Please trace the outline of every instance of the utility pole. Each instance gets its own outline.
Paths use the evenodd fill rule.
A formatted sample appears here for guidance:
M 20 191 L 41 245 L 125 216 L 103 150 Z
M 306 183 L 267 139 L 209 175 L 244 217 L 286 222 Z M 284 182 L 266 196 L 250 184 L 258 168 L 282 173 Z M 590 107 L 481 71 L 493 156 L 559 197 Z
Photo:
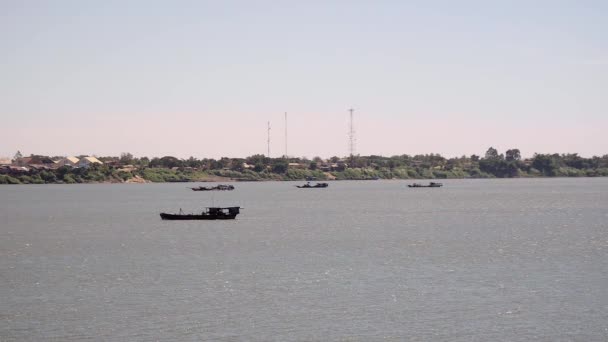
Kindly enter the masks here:
M 355 152 L 355 148 L 356 140 L 354 126 L 354 109 L 350 108 L 352 109 L 349 109 L 350 115 L 350 119 L 349 140 L 349 148 L 351 168 L 353 165 L 354 158 Z
M 270 132 L 271 130 L 270 121 L 268 121 L 267 126 L 267 157 L 270 158 Z

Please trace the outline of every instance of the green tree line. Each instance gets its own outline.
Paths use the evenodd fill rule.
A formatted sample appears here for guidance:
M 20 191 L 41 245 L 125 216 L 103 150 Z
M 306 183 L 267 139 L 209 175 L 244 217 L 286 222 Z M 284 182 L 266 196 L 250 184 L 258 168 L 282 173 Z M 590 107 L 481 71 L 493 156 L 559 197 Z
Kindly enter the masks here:
M 185 159 L 169 156 L 149 158 L 145 157 L 138 158 L 129 153 L 124 153 L 119 157 L 98 157 L 105 164 L 82 168 L 61 167 L 57 169 L 30 170 L 24 173 L 3 172 L 0 176 L 0 184 L 88 183 L 95 182 L 123 182 L 135 177 L 153 182 L 182 182 L 207 180 L 211 177 L 225 177 L 238 180 L 254 181 L 263 180 L 300 180 L 312 177 L 319 180 L 336 179 L 340 180 L 389 179 L 434 179 L 457 178 L 503 178 L 526 177 L 587 177 L 608 176 L 608 155 L 585 158 L 575 154 L 535 154 L 531 159 L 522 159 L 520 150 L 515 148 L 501 153 L 491 146 L 482 157 L 476 155 L 446 158 L 438 154 L 382 156 L 375 155 L 346 158 L 332 157 L 325 161 L 318 157 L 312 159 L 304 158 L 271 158 L 258 154 L 243 158 L 207 158 L 199 159 L 192 157 Z M 124 165 L 131 165 L 134 167 L 126 170 Z

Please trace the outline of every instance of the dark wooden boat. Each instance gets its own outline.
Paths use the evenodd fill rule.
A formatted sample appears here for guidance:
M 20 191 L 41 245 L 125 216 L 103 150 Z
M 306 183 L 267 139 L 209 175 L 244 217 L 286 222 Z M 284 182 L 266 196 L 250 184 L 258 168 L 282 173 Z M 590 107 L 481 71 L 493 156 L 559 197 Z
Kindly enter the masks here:
M 301 186 L 295 186 L 298 188 L 326 188 L 328 187 L 328 183 L 318 183 L 314 185 L 312 185 L 309 183 L 306 184 Z
M 208 207 L 200 214 L 184 214 L 180 208 L 180 213 L 174 214 L 164 213 L 160 213 L 161 219 L 166 220 L 222 220 L 235 219 L 240 212 L 241 207 Z
M 211 187 L 207 187 L 201 186 L 194 188 L 189 188 L 192 189 L 194 191 L 227 191 L 234 190 L 234 186 L 232 185 L 216 185 L 218 186 Z
M 420 183 L 415 183 L 408 185 L 408 187 L 413 188 L 418 188 L 435 187 L 441 187 L 444 185 L 441 183 L 431 182 L 427 185 L 419 184 Z

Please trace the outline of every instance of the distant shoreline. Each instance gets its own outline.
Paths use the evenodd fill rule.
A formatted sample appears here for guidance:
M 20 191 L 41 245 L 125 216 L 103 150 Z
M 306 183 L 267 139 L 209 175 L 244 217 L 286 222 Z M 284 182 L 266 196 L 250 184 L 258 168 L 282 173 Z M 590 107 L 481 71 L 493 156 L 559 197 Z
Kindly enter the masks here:
M 312 180 L 317 181 L 350 180 L 401 179 L 409 180 L 430 179 L 434 180 L 451 179 L 583 177 L 608 177 L 608 154 L 600 157 L 585 158 L 574 154 L 535 154 L 533 158 L 522 159 L 518 149 L 511 149 L 502 154 L 490 146 L 484 157 L 473 155 L 447 159 L 438 154 L 416 155 L 404 155 L 388 157 L 378 156 L 357 156 L 323 159 L 316 157 L 312 159 L 290 157 L 270 158 L 263 155 L 255 155 L 245 158 L 197 159 L 180 159 L 170 156 L 159 158 L 137 158 L 127 153 L 117 157 L 53 157 L 34 155 L 23 157 L 18 152 L 13 159 L 0 161 L 0 184 L 62 184 L 85 183 L 140 183 L 205 182 L 278 181 Z

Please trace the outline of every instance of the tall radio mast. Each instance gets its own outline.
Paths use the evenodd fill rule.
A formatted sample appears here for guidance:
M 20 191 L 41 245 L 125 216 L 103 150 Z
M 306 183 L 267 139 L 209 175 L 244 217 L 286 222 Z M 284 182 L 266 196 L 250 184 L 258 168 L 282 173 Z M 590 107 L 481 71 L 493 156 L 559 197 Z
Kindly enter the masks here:
M 350 115 L 350 119 L 349 140 L 349 145 L 350 161 L 352 165 L 352 163 L 354 158 L 356 146 L 356 140 L 354 126 L 354 109 L 350 108 L 352 109 L 349 109 Z

